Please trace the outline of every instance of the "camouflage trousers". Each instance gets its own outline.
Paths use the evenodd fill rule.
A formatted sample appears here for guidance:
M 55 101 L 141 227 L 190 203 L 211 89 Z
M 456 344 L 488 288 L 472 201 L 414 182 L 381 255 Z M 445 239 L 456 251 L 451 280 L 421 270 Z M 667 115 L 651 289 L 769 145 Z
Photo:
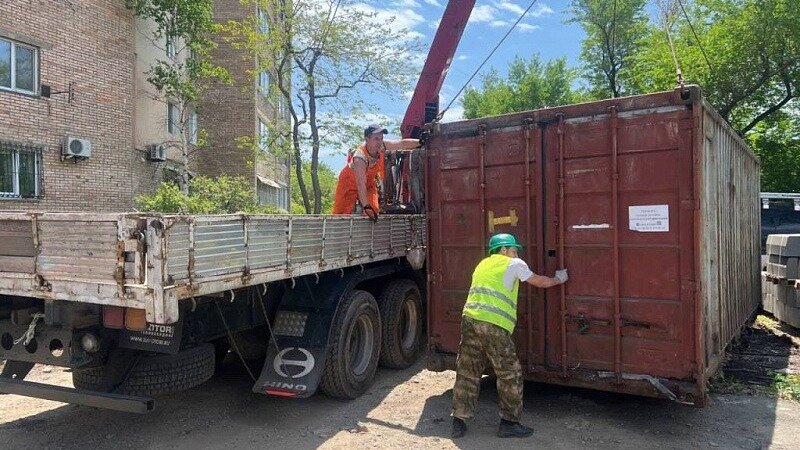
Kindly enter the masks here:
M 492 366 L 497 377 L 497 388 L 499 399 L 500 416 L 507 421 L 519 422 L 521 416 L 523 388 L 522 369 L 516 354 L 515 345 L 511 336 L 507 331 L 492 324 L 475 320 L 468 317 L 462 317 L 460 346 L 457 361 L 456 379 L 453 391 L 453 416 L 463 419 L 473 418 L 480 389 L 480 380 L 488 363 Z

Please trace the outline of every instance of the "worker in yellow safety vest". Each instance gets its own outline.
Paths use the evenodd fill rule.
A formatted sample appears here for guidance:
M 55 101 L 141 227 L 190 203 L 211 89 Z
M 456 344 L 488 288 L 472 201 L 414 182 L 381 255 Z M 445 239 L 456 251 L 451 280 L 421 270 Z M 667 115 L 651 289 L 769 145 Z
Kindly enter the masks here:
M 517 257 L 522 247 L 513 235 L 504 233 L 492 236 L 489 241 L 488 256 L 479 263 L 472 275 L 472 282 L 462 315 L 460 344 L 457 361 L 456 381 L 453 391 L 453 411 L 452 438 L 460 438 L 466 431 L 465 421 L 473 417 L 479 393 L 479 383 L 487 361 L 491 364 L 497 377 L 497 387 L 501 420 L 497 436 L 502 437 L 529 437 L 534 430 L 520 423 L 523 388 L 522 369 L 517 356 L 512 335 L 517 321 L 517 301 L 520 280 L 539 288 L 547 288 L 565 283 L 568 278 L 567 269 L 557 270 L 554 278 L 534 274 L 523 260 Z

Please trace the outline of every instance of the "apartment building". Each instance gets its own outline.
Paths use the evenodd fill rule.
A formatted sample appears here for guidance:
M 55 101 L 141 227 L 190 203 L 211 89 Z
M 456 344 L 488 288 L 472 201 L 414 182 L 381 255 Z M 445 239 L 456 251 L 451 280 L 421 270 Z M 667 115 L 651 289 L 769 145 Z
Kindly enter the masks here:
M 29 1 L 11 0 L 0 3 L 0 210 L 99 211 L 121 211 L 133 209 L 136 196 L 153 191 L 161 181 L 182 164 L 181 154 L 168 144 L 175 141 L 174 107 L 148 84 L 146 72 L 155 58 L 182 58 L 166 45 L 157 45 L 151 38 L 152 24 L 134 17 L 121 0 L 86 0 L 79 2 L 51 2 L 46 9 L 32 7 Z M 260 81 L 247 68 L 244 55 L 220 49 L 214 56 L 225 56 L 217 62 L 230 70 L 236 84 L 213 91 L 189 114 L 189 141 L 193 141 L 200 128 L 208 132 L 208 147 L 193 152 L 188 170 L 195 175 L 240 175 L 252 180 L 261 200 L 288 209 L 288 164 L 281 158 L 272 157 L 266 148 L 261 157 L 236 145 L 241 137 L 255 137 L 265 132 L 267 121 L 282 120 L 274 107 L 258 95 Z M 258 13 L 255 8 L 241 5 L 239 0 L 216 0 L 218 20 Z M 164 153 L 152 152 L 160 146 L 166 147 Z

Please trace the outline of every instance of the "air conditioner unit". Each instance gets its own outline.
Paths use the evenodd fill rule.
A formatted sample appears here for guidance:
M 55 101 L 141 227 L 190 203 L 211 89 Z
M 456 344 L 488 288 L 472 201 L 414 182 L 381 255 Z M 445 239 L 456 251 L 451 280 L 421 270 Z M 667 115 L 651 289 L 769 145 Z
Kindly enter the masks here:
M 151 161 L 166 161 L 167 157 L 167 146 L 163 144 L 153 144 L 149 146 L 149 157 Z
M 90 140 L 71 137 L 67 137 L 62 148 L 62 156 L 68 158 L 87 158 L 91 156 L 92 148 L 92 144 Z

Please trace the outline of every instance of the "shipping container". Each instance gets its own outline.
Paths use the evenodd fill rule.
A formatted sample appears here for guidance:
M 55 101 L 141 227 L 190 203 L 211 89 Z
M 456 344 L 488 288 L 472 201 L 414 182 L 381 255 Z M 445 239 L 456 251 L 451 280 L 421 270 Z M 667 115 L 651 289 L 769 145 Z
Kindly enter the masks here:
M 699 87 L 689 86 L 671 91 L 443 124 L 431 129 L 426 170 L 427 192 L 430 367 L 435 370 L 453 369 L 460 339 L 460 320 L 474 267 L 485 256 L 487 240 L 495 232 L 512 232 L 525 247 L 521 255 L 536 273 L 552 276 L 557 268 L 568 268 L 570 280 L 564 285 L 546 290 L 520 287 L 515 341 L 527 380 L 658 397 L 699 405 L 706 403 L 708 381 L 718 369 L 727 346 L 756 311 L 760 302 L 759 187 L 759 160 L 703 97 Z

